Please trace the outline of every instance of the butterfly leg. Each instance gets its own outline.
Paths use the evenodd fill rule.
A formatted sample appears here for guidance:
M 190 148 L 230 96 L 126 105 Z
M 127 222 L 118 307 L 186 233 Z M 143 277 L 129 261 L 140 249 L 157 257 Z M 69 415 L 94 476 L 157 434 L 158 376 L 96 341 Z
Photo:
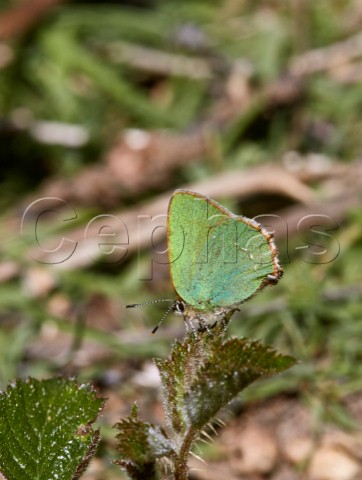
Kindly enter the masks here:
M 189 333 L 191 332 L 195 334 L 196 332 L 195 326 L 194 325 L 192 321 L 193 320 L 184 316 L 184 320 L 186 328 L 186 332 Z
M 198 332 L 202 332 L 208 330 L 208 326 L 207 325 L 204 321 L 203 319 L 199 318 L 198 319 L 198 323 L 199 327 L 198 328 Z

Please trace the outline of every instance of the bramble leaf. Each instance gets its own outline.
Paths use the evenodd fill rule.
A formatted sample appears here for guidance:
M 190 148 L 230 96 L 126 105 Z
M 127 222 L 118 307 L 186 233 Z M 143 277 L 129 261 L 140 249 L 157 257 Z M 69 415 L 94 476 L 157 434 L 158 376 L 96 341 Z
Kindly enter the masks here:
M 85 470 L 94 453 L 99 442 L 99 431 L 92 430 L 92 425 L 103 407 L 104 401 L 90 385 L 78 385 L 74 380 L 57 378 L 41 381 L 33 379 L 19 380 L 8 386 L 6 391 L 0 393 L 0 473 L 8 480 L 77 480 Z
M 119 432 L 116 437 L 118 441 L 117 449 L 122 459 L 114 462 L 126 470 L 130 478 L 137 480 L 144 479 L 152 480 L 158 478 L 157 473 L 156 460 L 165 456 L 170 456 L 174 453 L 172 445 L 166 434 L 161 427 L 148 423 L 144 422 L 138 418 L 138 410 L 135 404 L 130 415 L 115 425 Z
M 218 323 L 215 328 L 196 332 L 190 332 L 182 342 L 175 342 L 170 357 L 163 360 L 157 360 L 156 364 L 160 371 L 165 401 L 166 414 L 169 424 L 177 434 L 184 434 L 190 427 L 201 428 L 207 423 L 241 391 L 257 379 L 278 373 L 290 367 L 295 363 L 295 359 L 278 353 L 270 347 L 251 340 L 234 338 L 225 340 L 225 325 Z
M 176 433 L 181 433 L 187 428 L 187 420 L 184 416 L 184 397 L 188 387 L 192 384 L 200 364 L 202 364 L 206 353 L 201 336 L 189 335 L 184 342 L 176 341 L 173 346 L 172 351 L 169 357 L 163 360 L 157 359 L 155 361 L 160 373 L 163 388 L 163 392 L 165 403 L 166 417 L 169 424 Z
M 207 423 L 240 392 L 257 379 L 279 373 L 293 366 L 297 361 L 292 357 L 278 353 L 274 349 L 259 342 L 247 339 L 231 338 L 221 343 L 217 340 L 215 344 L 209 344 L 209 355 L 207 361 L 200 365 L 195 380 L 184 395 L 184 412 L 190 426 L 201 429 Z

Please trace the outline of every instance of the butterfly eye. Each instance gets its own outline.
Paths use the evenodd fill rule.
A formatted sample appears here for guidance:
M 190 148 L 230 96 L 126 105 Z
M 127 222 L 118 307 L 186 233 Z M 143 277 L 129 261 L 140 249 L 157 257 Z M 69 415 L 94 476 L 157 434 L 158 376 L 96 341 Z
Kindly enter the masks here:
M 181 314 L 183 314 L 185 311 L 185 306 L 183 302 L 179 300 L 178 300 L 174 303 L 173 308 L 174 313 Z

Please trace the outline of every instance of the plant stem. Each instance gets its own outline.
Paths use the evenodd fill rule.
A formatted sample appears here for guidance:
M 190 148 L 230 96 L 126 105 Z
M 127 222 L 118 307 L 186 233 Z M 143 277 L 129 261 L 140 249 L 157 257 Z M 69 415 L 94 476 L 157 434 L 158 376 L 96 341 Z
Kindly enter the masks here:
M 195 429 L 191 426 L 184 438 L 178 455 L 175 459 L 174 463 L 175 471 L 175 480 L 188 480 L 188 470 L 187 463 L 189 454 L 193 443 L 198 433 Z

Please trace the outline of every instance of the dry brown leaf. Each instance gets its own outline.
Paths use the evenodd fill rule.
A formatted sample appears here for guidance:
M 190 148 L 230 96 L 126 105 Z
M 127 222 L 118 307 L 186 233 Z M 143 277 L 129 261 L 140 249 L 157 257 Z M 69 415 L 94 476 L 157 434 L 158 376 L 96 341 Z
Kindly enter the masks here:
M 5 11 L 0 14 L 0 39 L 3 40 L 22 35 L 28 31 L 39 19 L 44 14 L 53 7 L 64 0 L 27 0 L 25 1 L 17 2 L 14 6 Z

